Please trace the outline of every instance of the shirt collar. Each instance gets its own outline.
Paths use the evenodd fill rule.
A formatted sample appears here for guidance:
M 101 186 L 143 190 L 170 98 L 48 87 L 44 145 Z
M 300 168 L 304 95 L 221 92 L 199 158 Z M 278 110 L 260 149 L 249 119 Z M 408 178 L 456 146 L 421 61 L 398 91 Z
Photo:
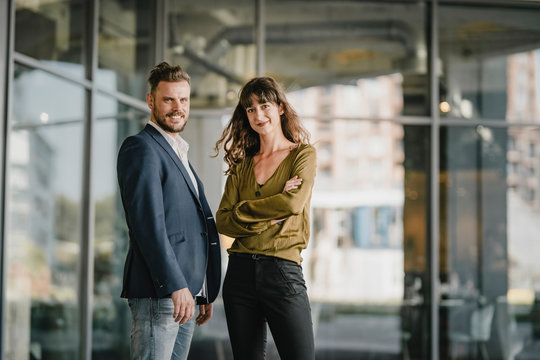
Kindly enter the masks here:
M 150 121 L 147 122 L 159 131 L 160 133 L 166 140 L 174 150 L 178 150 L 182 154 L 187 154 L 189 150 L 189 145 L 181 136 L 177 134 L 176 137 L 174 137 L 163 130 L 161 127 L 150 120 Z

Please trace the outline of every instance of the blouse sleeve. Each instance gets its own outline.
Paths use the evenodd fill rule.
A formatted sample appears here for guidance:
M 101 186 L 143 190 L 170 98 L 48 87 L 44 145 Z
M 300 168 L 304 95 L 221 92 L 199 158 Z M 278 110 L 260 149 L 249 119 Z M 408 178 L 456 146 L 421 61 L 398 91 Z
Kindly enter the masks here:
M 234 208 L 238 201 L 239 184 L 238 173 L 233 173 L 228 176 L 222 198 L 216 216 L 216 223 L 219 233 L 235 238 L 249 236 L 258 234 L 267 229 L 270 225 L 270 221 L 245 222 L 240 220 L 234 216 Z
M 256 226 L 262 222 L 268 222 L 274 219 L 280 219 L 299 214 L 302 212 L 307 202 L 310 198 L 314 182 L 316 171 L 316 150 L 311 146 L 307 146 L 300 151 L 293 163 L 289 179 L 296 175 L 302 179 L 302 184 L 298 188 L 261 199 L 249 200 L 240 201 L 232 207 L 232 215 L 236 221 Z

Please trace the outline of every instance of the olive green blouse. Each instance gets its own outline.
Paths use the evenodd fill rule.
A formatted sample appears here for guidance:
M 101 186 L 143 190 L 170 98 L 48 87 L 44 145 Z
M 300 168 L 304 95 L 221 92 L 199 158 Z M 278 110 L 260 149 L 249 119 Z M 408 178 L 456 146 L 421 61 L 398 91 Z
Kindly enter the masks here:
M 228 252 L 235 252 L 268 255 L 293 261 L 300 265 L 302 258 L 299 253 L 307 246 L 310 230 L 309 212 L 311 196 L 316 170 L 316 151 L 312 145 L 302 144 L 292 150 L 279 165 L 271 177 L 261 186 L 255 179 L 253 157 L 247 157 L 235 167 L 227 179 L 223 196 L 216 215 L 216 221 L 219 232 L 235 239 Z M 286 181 L 296 175 L 303 180 L 301 185 L 296 189 L 282 192 Z M 281 223 L 270 225 L 272 219 L 286 219 Z

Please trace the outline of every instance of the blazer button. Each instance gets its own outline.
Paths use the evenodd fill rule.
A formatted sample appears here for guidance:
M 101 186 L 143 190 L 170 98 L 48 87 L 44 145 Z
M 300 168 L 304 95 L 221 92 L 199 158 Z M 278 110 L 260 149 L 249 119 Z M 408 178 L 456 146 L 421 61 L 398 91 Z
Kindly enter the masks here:
M 207 232 L 203 232 L 200 234 L 204 237 L 207 237 Z

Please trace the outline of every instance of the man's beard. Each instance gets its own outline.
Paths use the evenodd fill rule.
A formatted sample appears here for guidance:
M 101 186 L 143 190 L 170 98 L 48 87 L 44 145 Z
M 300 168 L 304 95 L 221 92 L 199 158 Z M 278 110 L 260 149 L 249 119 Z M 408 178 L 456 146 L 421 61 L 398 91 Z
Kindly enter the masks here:
M 165 117 L 161 117 L 156 108 L 153 111 L 154 118 L 160 127 L 167 132 L 172 133 L 178 133 L 182 132 L 187 122 L 187 118 L 184 122 L 179 129 L 171 126 L 167 124 L 166 119 L 168 116 L 172 116 L 183 115 L 183 114 L 177 112 L 173 112 L 165 115 Z

